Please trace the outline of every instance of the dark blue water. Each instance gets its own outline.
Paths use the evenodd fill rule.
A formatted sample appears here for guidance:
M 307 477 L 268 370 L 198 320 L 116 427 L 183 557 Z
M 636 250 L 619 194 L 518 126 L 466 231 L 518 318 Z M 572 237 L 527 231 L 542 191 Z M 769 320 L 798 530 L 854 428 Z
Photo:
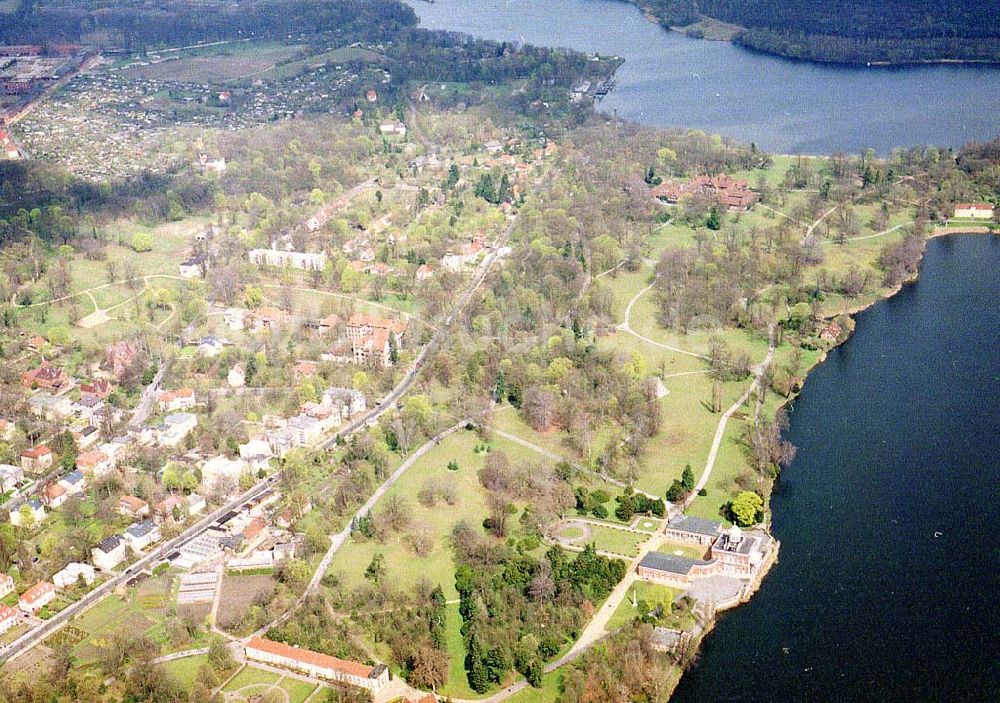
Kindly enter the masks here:
M 922 144 L 956 147 L 971 139 L 987 139 L 1000 134 L 1000 67 L 970 66 L 927 66 L 903 68 L 863 68 L 810 64 L 747 51 L 728 43 L 690 39 L 647 21 L 633 5 L 609 0 L 437 0 L 432 4 L 415 0 L 406 0 L 420 16 L 423 26 L 458 31 L 482 37 L 560 47 L 623 57 L 626 61 L 617 74 L 618 88 L 599 105 L 602 111 L 645 124 L 696 128 L 755 143 L 778 153 L 828 154 L 836 151 L 855 152 L 869 146 L 884 154 L 895 147 Z
M 751 602 L 723 616 L 716 630 L 706 639 L 699 662 L 682 680 L 673 700 L 679 703 L 727 701 L 1000 701 L 1000 602 L 1000 276 L 1000 237 L 965 235 L 931 241 L 918 282 L 860 315 L 855 335 L 812 372 L 791 413 L 790 439 L 798 448 L 797 458 L 783 474 L 772 500 L 774 532 L 782 542 L 779 561 Z

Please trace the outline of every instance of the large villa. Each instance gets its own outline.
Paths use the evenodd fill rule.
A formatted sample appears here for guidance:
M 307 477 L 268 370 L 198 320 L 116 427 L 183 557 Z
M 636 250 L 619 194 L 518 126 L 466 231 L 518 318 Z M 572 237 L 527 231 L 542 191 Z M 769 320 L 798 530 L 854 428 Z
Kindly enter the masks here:
M 716 578 L 721 581 L 729 581 L 735 590 L 738 595 L 754 583 L 776 550 L 777 543 L 765 530 L 756 528 L 744 530 L 735 525 L 725 530 L 719 522 L 691 516 L 680 516 L 670 521 L 665 530 L 666 539 L 679 545 L 708 548 L 704 558 L 699 559 L 684 555 L 682 549 L 675 553 L 668 552 L 669 543 L 662 547 L 663 551 L 649 552 L 637 566 L 637 575 L 643 580 L 686 590 L 704 580 Z

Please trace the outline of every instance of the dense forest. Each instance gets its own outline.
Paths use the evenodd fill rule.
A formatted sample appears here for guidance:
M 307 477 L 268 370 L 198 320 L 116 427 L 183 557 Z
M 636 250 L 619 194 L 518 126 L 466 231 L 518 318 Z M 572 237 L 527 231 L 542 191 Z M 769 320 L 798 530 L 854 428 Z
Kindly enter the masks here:
M 104 46 L 114 46 L 134 51 L 166 44 L 174 45 L 239 38 L 277 39 L 292 35 L 334 31 L 346 40 L 375 42 L 388 39 L 401 27 L 416 26 L 417 19 L 411 8 L 395 0 L 252 0 L 235 3 L 208 2 L 190 3 L 179 0 L 158 3 L 136 0 L 129 2 L 65 3 L 48 3 L 35 0 L 21 0 L 14 12 L 0 15 L 0 38 L 10 43 L 72 41 L 95 41 Z
M 706 16 L 746 28 L 734 38 L 740 44 L 750 48 L 808 60 L 854 63 L 879 62 L 901 63 L 934 60 L 1000 61 L 1000 17 L 992 0 L 883 0 L 662 0 L 636 0 L 638 4 L 667 26 L 687 26 Z

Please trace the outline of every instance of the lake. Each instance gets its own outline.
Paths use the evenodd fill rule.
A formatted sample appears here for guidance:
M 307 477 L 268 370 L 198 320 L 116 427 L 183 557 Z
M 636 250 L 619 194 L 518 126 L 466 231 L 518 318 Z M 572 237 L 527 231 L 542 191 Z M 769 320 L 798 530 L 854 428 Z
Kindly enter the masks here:
M 793 464 L 784 471 L 771 501 L 774 534 L 782 541 L 779 560 L 751 601 L 721 618 L 715 631 L 706 638 L 698 664 L 684 676 L 673 700 L 682 703 L 732 701 L 900 701 L 1000 701 L 1000 663 L 995 642 L 1000 619 L 1000 520 L 1000 347 L 1000 236 L 962 235 L 930 241 L 918 282 L 857 316 L 856 334 L 813 371 L 791 410 L 788 437 L 799 449 Z
M 649 22 L 635 6 L 610 0 L 437 0 L 433 3 L 406 0 L 419 15 L 423 27 L 457 31 L 480 37 L 560 47 L 623 57 L 626 61 L 617 74 L 618 86 L 598 107 L 601 111 L 644 124 L 696 128 L 733 137 L 779 153 L 829 154 L 836 151 L 855 152 L 870 146 L 882 154 L 897 146 L 928 144 L 956 147 L 972 139 L 988 139 L 1000 134 L 1000 67 L 939 65 L 900 68 L 831 66 L 794 61 L 744 50 L 730 43 L 691 39 Z

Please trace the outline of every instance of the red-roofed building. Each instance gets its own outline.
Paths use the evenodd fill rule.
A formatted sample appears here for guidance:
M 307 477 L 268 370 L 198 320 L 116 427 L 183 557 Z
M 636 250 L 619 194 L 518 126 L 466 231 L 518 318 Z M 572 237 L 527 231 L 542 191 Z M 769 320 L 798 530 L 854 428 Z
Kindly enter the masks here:
M 986 219 L 992 219 L 994 212 L 994 206 L 988 203 L 957 203 L 955 207 L 954 217 L 959 218 Z
M 107 379 L 99 379 L 90 383 L 84 383 L 80 385 L 80 391 L 82 395 L 90 395 L 98 398 L 104 400 L 113 392 L 113 386 Z
M 71 385 L 70 379 L 62 369 L 44 361 L 39 367 L 21 374 L 21 383 L 26 387 L 32 389 L 38 388 L 47 390 L 54 393 L 61 393 L 67 391 Z
M 103 452 L 98 450 L 93 450 L 80 453 L 77 457 L 76 462 L 77 468 L 86 473 L 98 478 L 102 477 L 115 469 L 115 460 Z
M 128 372 L 139 357 L 141 353 L 140 347 L 136 343 L 126 340 L 122 340 L 111 344 L 105 353 L 104 368 L 112 373 L 116 379 L 120 379 Z
M 173 411 L 191 408 L 195 406 L 196 400 L 193 389 L 188 388 L 179 389 L 161 392 L 158 397 L 158 404 L 161 411 Z
M 21 466 L 24 471 L 39 473 L 51 467 L 53 463 L 53 453 L 51 449 L 45 445 L 40 445 L 32 448 L 23 450 L 20 455 Z
M 57 481 L 46 485 L 42 492 L 44 504 L 51 509 L 58 508 L 68 500 L 69 496 L 67 489 Z
M 0 573 L 0 598 L 4 598 L 14 590 L 14 581 L 12 577 L 4 573 Z
M 5 633 L 17 624 L 18 618 L 18 613 L 16 609 L 12 607 L 4 605 L 0 605 L 0 634 Z
M 350 316 L 346 329 L 348 339 L 352 342 L 353 356 L 355 363 L 380 367 L 392 365 L 391 350 L 393 343 L 397 350 L 401 348 L 403 337 L 409 326 L 405 321 L 385 318 L 360 313 Z
M 363 688 L 372 692 L 377 692 L 389 682 L 389 669 L 383 664 L 371 666 L 341 659 L 309 650 L 261 638 L 254 636 L 245 647 L 245 655 L 247 659 L 293 670 L 313 677 Z
M 44 581 L 40 581 L 21 595 L 18 602 L 18 606 L 23 612 L 30 613 L 35 613 L 49 603 L 55 597 L 55 587 L 52 583 Z
M 150 508 L 148 502 L 135 496 L 127 495 L 121 497 L 119 501 L 119 512 L 124 515 L 134 518 L 141 518 L 150 515 Z

